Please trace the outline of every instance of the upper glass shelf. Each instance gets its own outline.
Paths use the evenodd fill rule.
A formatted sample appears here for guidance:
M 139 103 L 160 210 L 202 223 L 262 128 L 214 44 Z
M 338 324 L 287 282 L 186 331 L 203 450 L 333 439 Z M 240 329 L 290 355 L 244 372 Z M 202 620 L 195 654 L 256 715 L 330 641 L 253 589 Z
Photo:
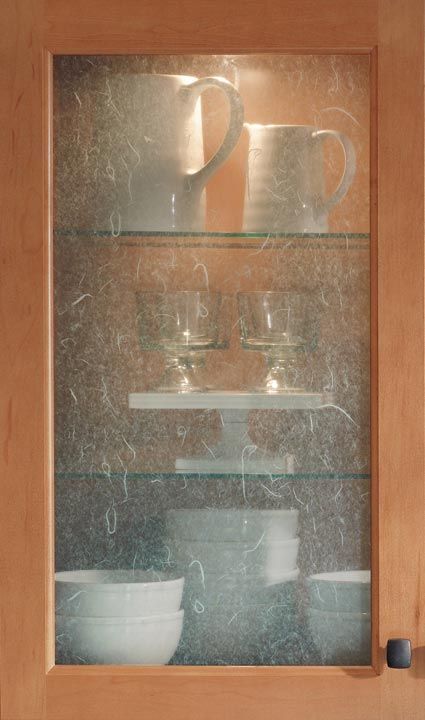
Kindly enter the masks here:
M 108 245 L 140 246 L 151 247 L 196 247 L 200 246 L 215 248 L 251 248 L 271 249 L 293 247 L 311 249 L 315 247 L 326 249 L 356 250 L 369 248 L 370 234 L 362 232 L 350 233 L 339 232 L 319 233 L 271 233 L 211 232 L 131 231 L 122 231 L 118 234 L 111 231 L 74 228 L 55 228 L 55 235 L 56 239 L 66 238 L 70 241 L 86 240 L 93 244 Z

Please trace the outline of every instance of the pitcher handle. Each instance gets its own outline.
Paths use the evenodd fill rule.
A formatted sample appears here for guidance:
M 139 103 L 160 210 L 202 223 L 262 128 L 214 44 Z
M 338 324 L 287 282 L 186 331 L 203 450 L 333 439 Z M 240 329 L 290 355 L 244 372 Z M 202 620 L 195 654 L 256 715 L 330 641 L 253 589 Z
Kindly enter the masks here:
M 190 93 L 195 102 L 202 93 L 207 89 L 211 87 L 217 87 L 226 95 L 229 105 L 230 111 L 229 126 L 221 145 L 212 158 L 199 170 L 187 175 L 187 179 L 192 186 L 195 183 L 203 187 L 216 170 L 224 163 L 236 145 L 238 141 L 242 131 L 244 119 L 244 110 L 241 96 L 234 86 L 228 81 L 223 78 L 213 77 L 204 77 L 179 90 L 183 93 Z
M 353 144 L 347 136 L 337 131 L 331 130 L 318 130 L 313 133 L 313 137 L 321 139 L 332 137 L 338 140 L 344 151 L 345 164 L 342 178 L 336 190 L 328 199 L 324 201 L 323 206 L 325 210 L 329 210 L 343 199 L 347 193 L 353 181 L 356 170 L 356 155 Z

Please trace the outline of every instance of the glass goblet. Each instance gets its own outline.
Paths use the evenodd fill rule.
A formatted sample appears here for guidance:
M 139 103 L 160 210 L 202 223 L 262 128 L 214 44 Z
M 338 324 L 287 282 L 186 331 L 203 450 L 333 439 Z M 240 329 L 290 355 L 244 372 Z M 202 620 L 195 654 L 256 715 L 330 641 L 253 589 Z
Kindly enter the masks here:
M 137 292 L 137 321 L 141 346 L 143 350 L 162 351 L 165 356 L 165 372 L 156 390 L 166 392 L 198 392 L 207 390 L 202 371 L 208 351 L 227 348 L 228 340 L 225 334 L 226 329 L 222 316 L 223 299 L 221 293 L 206 291 L 180 291 L 176 292 Z
M 293 292 L 251 291 L 237 293 L 238 301 L 241 345 L 246 350 L 262 352 L 266 356 L 268 371 L 264 381 L 254 390 L 269 393 L 301 393 L 305 389 L 297 383 L 304 361 L 308 340 L 309 301 L 307 295 Z

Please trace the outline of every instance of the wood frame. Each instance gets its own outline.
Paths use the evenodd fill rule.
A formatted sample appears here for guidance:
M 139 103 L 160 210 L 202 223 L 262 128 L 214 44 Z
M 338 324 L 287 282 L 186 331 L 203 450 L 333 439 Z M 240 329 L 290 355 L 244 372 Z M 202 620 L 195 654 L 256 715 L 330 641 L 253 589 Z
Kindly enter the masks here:
M 0 355 L 4 386 L 1 421 L 2 439 L 1 567 L 3 577 L 1 647 L 1 718 L 10 720 L 111 720 L 119 714 L 129 720 L 141 717 L 180 720 L 223 718 L 274 719 L 286 713 L 291 719 L 344 720 L 423 718 L 425 662 L 425 591 L 421 576 L 425 545 L 423 321 L 424 258 L 423 247 L 423 5 L 421 0 L 302 0 L 237 0 L 233 3 L 203 0 L 125 0 L 73 0 L 5 0 L 2 8 L 6 31 L 1 39 L 5 57 L 0 76 L 2 104 L 1 168 L 2 198 L 1 229 L 1 299 L 3 334 Z M 378 123 L 373 132 L 372 237 L 379 240 L 372 257 L 372 368 L 376 391 L 372 403 L 375 432 L 373 456 L 373 605 L 374 655 L 372 668 L 197 668 L 53 667 L 52 636 L 53 533 L 52 528 L 52 418 L 50 230 L 50 83 L 51 53 L 249 52 L 263 51 L 372 52 Z M 383 654 L 388 637 L 410 637 L 415 648 L 413 669 L 399 673 L 384 668 Z

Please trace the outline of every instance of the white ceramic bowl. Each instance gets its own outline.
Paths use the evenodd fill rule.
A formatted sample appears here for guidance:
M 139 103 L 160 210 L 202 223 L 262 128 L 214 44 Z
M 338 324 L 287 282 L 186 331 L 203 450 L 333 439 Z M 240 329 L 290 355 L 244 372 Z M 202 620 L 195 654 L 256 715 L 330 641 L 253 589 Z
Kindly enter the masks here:
M 130 618 L 116 617 L 103 618 L 95 617 L 73 617 L 56 615 L 56 637 L 59 645 L 74 656 L 90 664 L 122 664 L 163 665 L 169 662 L 176 650 L 181 636 L 184 610 L 175 613 L 146 617 L 134 617 Z
M 243 574 L 226 574 L 222 575 L 207 573 L 202 576 L 197 567 L 191 567 L 186 578 L 184 600 L 186 609 L 188 601 L 193 605 L 198 600 L 204 605 L 228 605 L 237 600 L 244 604 L 249 605 L 253 598 L 261 594 L 266 597 L 268 593 L 272 592 L 289 584 L 294 587 L 301 571 L 297 569 L 282 574 L 278 577 L 250 576 Z
M 223 509 L 200 510 L 196 509 L 180 509 L 167 512 L 167 528 L 169 536 L 185 540 L 213 541 L 221 542 L 234 541 L 257 542 L 261 537 L 268 541 L 284 541 L 296 537 L 298 528 L 298 511 L 294 509 L 283 510 Z
M 148 616 L 175 612 L 180 609 L 184 582 L 184 578 L 171 579 L 166 575 L 152 571 L 132 570 L 82 570 L 55 573 L 56 612 L 64 615 L 86 617 L 121 617 Z
M 272 586 L 266 586 L 258 577 L 234 582 L 230 579 L 212 575 L 205 575 L 205 589 L 200 582 L 192 585 L 188 577 L 184 599 L 185 607 L 185 620 L 181 642 L 179 646 L 179 657 L 189 664 L 268 664 L 279 659 L 279 641 L 294 634 L 297 624 L 296 612 L 298 593 L 298 585 L 296 581 L 299 570 L 286 574 L 285 580 Z
M 308 608 L 308 624 L 314 642 L 324 664 L 337 665 L 366 665 L 370 663 L 371 630 L 370 613 L 355 613 L 331 612 Z
M 307 579 L 310 605 L 318 610 L 332 610 L 344 612 L 370 612 L 370 570 L 354 570 L 352 571 L 342 571 L 316 574 L 311 576 Z
M 296 569 L 299 544 L 299 538 L 283 541 L 265 541 L 264 539 L 260 542 L 208 542 L 184 540 L 178 540 L 174 538 L 169 540 L 168 545 L 170 549 L 170 559 L 175 561 L 180 571 L 184 574 L 195 566 L 199 567 L 200 572 L 218 574 L 232 574 L 259 575 L 268 577 L 277 578 L 290 571 Z

